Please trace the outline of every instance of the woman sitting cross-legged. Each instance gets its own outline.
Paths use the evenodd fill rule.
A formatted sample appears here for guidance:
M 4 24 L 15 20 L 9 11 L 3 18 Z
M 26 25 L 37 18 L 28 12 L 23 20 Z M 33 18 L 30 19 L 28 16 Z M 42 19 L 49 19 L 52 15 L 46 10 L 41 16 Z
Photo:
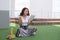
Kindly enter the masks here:
M 37 29 L 35 28 L 29 28 L 29 24 L 31 24 L 31 21 L 29 19 L 29 9 L 27 8 L 23 8 L 20 14 L 19 21 L 20 28 L 17 30 L 16 35 L 17 37 L 22 36 L 29 36 L 34 35 Z

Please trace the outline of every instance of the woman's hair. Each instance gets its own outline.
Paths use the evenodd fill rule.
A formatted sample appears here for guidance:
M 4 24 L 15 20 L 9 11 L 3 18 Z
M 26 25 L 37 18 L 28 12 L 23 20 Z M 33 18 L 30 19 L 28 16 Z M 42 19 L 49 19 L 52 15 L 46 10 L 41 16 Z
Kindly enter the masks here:
M 24 7 L 21 12 L 20 15 L 21 16 L 25 15 L 24 14 L 24 11 L 27 9 L 28 9 L 28 13 L 27 16 L 29 16 L 29 9 L 28 8 Z

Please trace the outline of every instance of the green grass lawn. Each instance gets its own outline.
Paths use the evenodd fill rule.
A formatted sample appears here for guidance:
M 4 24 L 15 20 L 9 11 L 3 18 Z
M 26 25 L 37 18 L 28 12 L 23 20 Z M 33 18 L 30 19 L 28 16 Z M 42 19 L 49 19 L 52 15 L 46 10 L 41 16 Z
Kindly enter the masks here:
M 30 27 L 34 27 L 37 28 L 37 31 L 35 36 L 23 37 L 17 37 L 11 40 L 60 40 L 60 27 L 52 25 L 33 25 L 35 26 L 31 25 Z M 0 29 L 0 40 L 7 40 L 6 37 L 8 34 L 9 36 L 9 30 L 11 29 Z M 14 33 L 15 33 L 18 27 L 17 25 L 14 29 Z

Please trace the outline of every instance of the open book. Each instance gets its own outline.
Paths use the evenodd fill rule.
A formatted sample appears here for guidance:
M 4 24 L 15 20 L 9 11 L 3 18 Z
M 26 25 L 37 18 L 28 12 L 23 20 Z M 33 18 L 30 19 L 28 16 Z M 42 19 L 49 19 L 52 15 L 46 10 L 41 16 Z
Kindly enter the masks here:
M 31 15 L 29 19 L 31 21 L 34 19 L 35 15 Z

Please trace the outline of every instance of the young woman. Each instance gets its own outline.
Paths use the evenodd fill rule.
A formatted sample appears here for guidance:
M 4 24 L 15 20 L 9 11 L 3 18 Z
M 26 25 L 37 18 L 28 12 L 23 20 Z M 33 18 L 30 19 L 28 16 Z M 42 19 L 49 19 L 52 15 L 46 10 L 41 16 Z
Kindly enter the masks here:
M 27 19 L 29 19 L 29 9 L 27 8 L 23 8 L 20 14 L 19 21 L 19 26 L 20 24 L 19 32 L 20 30 L 19 36 L 26 36 L 35 35 L 33 34 L 37 31 L 36 30 L 35 28 L 28 28 L 29 26 L 30 23 L 31 25 L 31 21 Z

